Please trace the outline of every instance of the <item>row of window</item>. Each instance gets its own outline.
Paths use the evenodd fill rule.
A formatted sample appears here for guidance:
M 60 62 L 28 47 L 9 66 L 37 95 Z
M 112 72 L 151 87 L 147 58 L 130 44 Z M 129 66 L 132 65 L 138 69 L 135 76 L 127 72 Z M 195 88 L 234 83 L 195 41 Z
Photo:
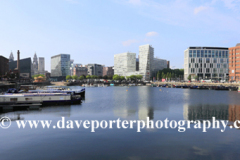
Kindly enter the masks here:
M 200 63 L 204 62 L 203 61 L 203 59 L 201 58 L 195 60 L 195 59 L 196 58 L 192 58 L 190 59 L 191 63 L 195 63 L 195 61 L 197 62 L 198 61 Z M 228 63 L 228 59 L 220 59 L 220 63 L 226 63 L 224 62 Z M 210 58 L 206 58 L 206 63 L 210 63 Z M 217 58 L 214 58 L 213 61 L 213 63 L 217 63 Z
M 213 57 L 219 58 L 217 57 L 222 58 L 228 58 L 228 51 L 214 50 L 189 50 L 189 57 L 210 57 L 215 58 Z
M 191 68 L 190 72 L 191 70 L 191 73 L 195 73 L 195 71 L 199 73 L 203 73 L 203 69 L 201 68 L 196 69 L 198 68 Z M 217 73 L 218 72 L 223 73 L 223 71 L 226 71 L 228 74 L 228 69 L 226 70 L 221 69 L 223 68 L 219 69 L 213 68 L 212 71 L 213 73 Z M 206 73 L 210 73 L 211 69 L 210 68 L 206 68 L 205 71 Z
M 207 64 L 205 62 L 204 64 L 200 63 L 195 63 L 195 65 L 191 63 L 189 63 L 189 68 L 193 67 L 198 68 L 203 68 L 201 67 L 206 68 Z M 228 64 L 217 64 L 217 68 L 228 68 Z M 209 64 L 210 68 L 213 68 L 213 63 L 211 63 Z

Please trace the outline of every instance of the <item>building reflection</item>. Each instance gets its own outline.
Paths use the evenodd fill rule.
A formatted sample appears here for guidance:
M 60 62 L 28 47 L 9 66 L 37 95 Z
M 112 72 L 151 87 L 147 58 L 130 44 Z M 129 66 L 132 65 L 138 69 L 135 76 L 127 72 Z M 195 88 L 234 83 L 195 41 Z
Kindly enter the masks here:
M 229 106 L 225 104 L 209 105 L 211 104 L 200 104 L 194 105 L 190 104 L 186 104 L 184 105 L 183 114 L 183 118 L 186 120 L 194 120 L 192 121 L 199 120 L 211 120 L 213 116 L 214 117 L 217 119 L 226 120 L 228 120 L 228 114 Z
M 231 126 L 235 127 L 231 124 L 235 121 L 238 120 L 240 120 L 240 105 L 229 105 L 228 112 L 229 116 L 228 119 L 230 123 L 230 127 Z M 239 127 L 240 127 L 240 124 L 238 123 L 235 124 Z

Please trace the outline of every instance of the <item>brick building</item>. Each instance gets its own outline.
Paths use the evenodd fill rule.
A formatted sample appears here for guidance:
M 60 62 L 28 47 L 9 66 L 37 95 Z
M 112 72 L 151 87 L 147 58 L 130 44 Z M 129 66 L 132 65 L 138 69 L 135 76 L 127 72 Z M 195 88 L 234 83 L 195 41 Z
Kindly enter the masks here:
M 240 81 L 240 43 L 239 43 L 234 47 L 229 48 L 229 81 Z
M 114 71 L 113 67 L 103 67 L 103 76 L 107 75 L 108 76 L 113 76 L 114 75 Z

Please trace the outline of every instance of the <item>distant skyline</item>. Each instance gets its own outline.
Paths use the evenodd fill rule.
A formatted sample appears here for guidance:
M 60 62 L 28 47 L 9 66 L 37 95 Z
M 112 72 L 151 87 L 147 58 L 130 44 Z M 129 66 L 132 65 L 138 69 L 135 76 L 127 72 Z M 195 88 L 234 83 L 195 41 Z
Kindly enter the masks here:
M 0 28 L 1 32 L 0 41 L 0 54 L 8 58 L 12 50 L 15 60 L 19 49 L 21 53 L 21 58 L 33 57 L 36 51 L 37 57 L 45 57 L 46 70 L 50 71 L 51 64 L 51 57 L 62 53 L 71 55 L 71 59 L 74 59 L 74 63 L 79 63 L 83 64 L 94 63 L 103 64 L 107 66 L 114 66 L 114 54 L 126 52 L 133 52 L 139 54 L 138 50 L 140 45 L 149 44 L 153 46 L 155 51 L 155 56 L 163 59 L 170 60 L 170 66 L 176 68 L 183 68 L 184 60 L 184 50 L 191 46 L 233 47 L 240 42 L 239 33 L 240 35 L 240 0 L 163 0 L 159 1 L 149 0 L 106 0 L 102 1 L 86 0 L 37 0 L 33 1 L 29 0 L 20 1 L 16 0 L 2 0 L 0 3 Z

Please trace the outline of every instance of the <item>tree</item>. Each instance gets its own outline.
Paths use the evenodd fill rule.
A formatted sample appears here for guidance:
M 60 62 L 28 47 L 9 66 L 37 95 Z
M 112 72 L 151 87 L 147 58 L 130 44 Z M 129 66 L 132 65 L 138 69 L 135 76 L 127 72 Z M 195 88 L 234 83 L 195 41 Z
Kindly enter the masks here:
M 190 74 L 187 78 L 190 82 L 191 80 L 191 76 Z
M 83 74 L 81 77 L 80 75 L 78 79 L 80 80 L 83 80 L 84 78 Z
M 66 78 L 68 80 L 73 78 L 69 75 L 67 75 Z
M 120 79 L 121 81 L 126 79 L 125 78 L 124 76 L 120 76 Z
M 72 79 L 77 80 L 78 78 L 78 76 L 77 75 L 74 75 L 73 74 Z
M 113 75 L 113 78 L 111 79 L 116 80 L 120 80 L 120 76 L 118 75 Z
M 140 80 L 144 77 L 141 75 L 136 75 L 136 77 L 139 81 Z
M 197 75 L 193 78 L 196 80 L 198 80 L 198 76 Z
M 91 79 L 91 76 L 89 75 L 86 76 L 87 79 Z
M 165 79 L 166 78 L 164 72 L 162 72 L 162 79 Z

